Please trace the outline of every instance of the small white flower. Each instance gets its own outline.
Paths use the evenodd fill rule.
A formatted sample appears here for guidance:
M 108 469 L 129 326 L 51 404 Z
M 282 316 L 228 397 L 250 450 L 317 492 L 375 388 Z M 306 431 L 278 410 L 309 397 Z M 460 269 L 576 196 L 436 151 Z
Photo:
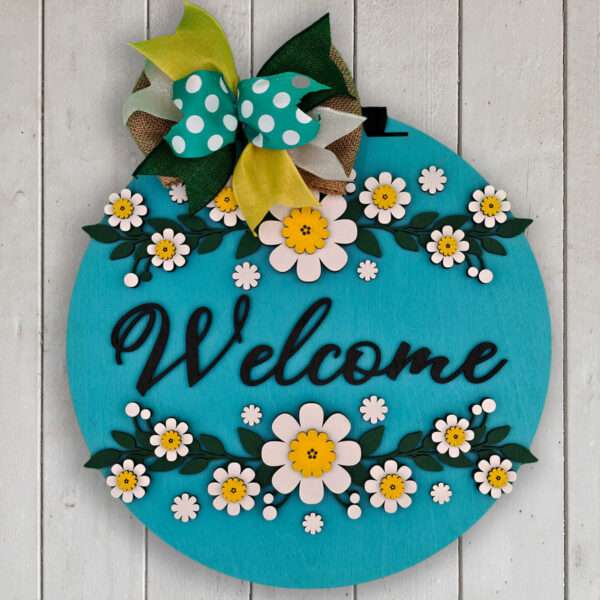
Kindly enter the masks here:
M 143 199 L 142 195 L 138 193 L 132 194 L 131 189 L 125 188 L 119 193 L 113 193 L 109 195 L 109 203 L 104 206 L 104 213 L 109 216 L 108 223 L 113 227 L 118 227 L 123 231 L 128 231 L 133 227 L 139 227 L 144 223 L 141 217 L 146 215 L 148 211 L 147 207 L 143 203 Z
M 207 204 L 207 208 L 210 208 L 209 217 L 212 221 L 217 222 L 223 221 L 225 227 L 234 227 L 239 220 L 246 221 L 240 209 L 238 201 L 235 195 L 230 180 L 226 185 L 217 195 L 212 201 Z
M 133 418 L 138 416 L 140 413 L 141 409 L 139 404 L 135 402 L 129 402 L 125 407 L 125 414 L 129 417 Z
M 111 487 L 111 494 L 113 498 L 121 498 L 124 503 L 131 503 L 134 498 L 139 499 L 145 495 L 145 489 L 150 483 L 150 477 L 145 475 L 146 469 L 143 464 L 135 464 L 132 459 L 127 459 L 121 464 L 114 464 L 111 468 L 111 474 L 106 479 L 107 485 Z
M 171 185 L 169 190 L 169 194 L 172 201 L 178 204 L 188 202 L 187 190 L 185 184 L 181 183 L 176 183 Z
M 368 282 L 376 278 L 379 270 L 376 263 L 370 260 L 360 261 L 357 271 L 359 278 L 367 282 Z
M 156 232 L 151 236 L 152 243 L 147 246 L 147 252 L 152 258 L 152 264 L 157 267 L 162 266 L 165 271 L 171 271 L 176 267 L 181 267 L 185 265 L 186 261 L 185 256 L 190 253 L 190 248 L 186 243 L 186 236 L 182 233 L 175 234 L 174 230 L 170 228 L 165 228 L 162 233 Z
M 267 505 L 267 506 L 263 508 L 262 515 L 265 520 L 270 521 L 271 521 L 277 518 L 278 512 L 276 507 L 271 505 Z
M 356 520 L 360 518 L 362 514 L 362 510 L 360 506 L 356 504 L 352 504 L 347 507 L 347 516 L 352 520 Z
M 430 238 L 431 238 L 426 247 L 427 251 L 431 253 L 431 261 L 435 264 L 442 264 L 444 268 L 451 268 L 455 263 L 462 263 L 465 259 L 465 252 L 469 250 L 469 242 L 464 240 L 465 234 L 461 229 L 454 230 L 450 225 L 443 225 L 441 232 L 437 230 L 432 231 Z
M 471 444 L 469 443 L 474 437 L 474 432 L 469 429 L 469 421 L 464 418 L 458 419 L 457 415 L 449 414 L 445 419 L 438 419 L 435 424 L 436 431 L 431 434 L 431 440 L 437 444 L 437 452 L 441 454 L 447 454 L 452 458 L 458 457 L 461 452 L 466 453 L 471 450 Z
M 255 473 L 253 469 L 247 467 L 242 470 L 241 465 L 236 462 L 232 462 L 227 465 L 227 469 L 220 467 L 215 470 L 213 474 L 214 481 L 208 484 L 208 493 L 214 497 L 213 506 L 216 510 L 222 510 L 226 508 L 228 516 L 235 516 L 239 515 L 242 508 L 247 511 L 252 509 L 255 505 L 254 497 L 260 493 L 260 485 L 254 481 Z
M 305 532 L 311 535 L 319 534 L 322 530 L 324 525 L 324 521 L 321 515 L 311 512 L 305 516 L 302 525 Z
M 427 192 L 432 195 L 444 190 L 447 179 L 444 173 L 444 170 L 433 165 L 428 168 L 426 168 L 421 171 L 421 175 L 418 180 L 422 191 Z
M 363 416 L 363 420 L 375 424 L 379 421 L 383 421 L 388 411 L 388 407 L 387 407 L 384 399 L 380 398 L 375 395 L 371 395 L 370 397 L 363 399 L 359 410 Z
M 430 494 L 432 498 L 433 502 L 441 505 L 450 502 L 452 495 L 452 491 L 449 485 L 441 482 L 433 485 Z
M 247 291 L 258 286 L 261 275 L 257 266 L 248 262 L 245 262 L 240 265 L 236 265 L 232 274 L 233 279 L 236 287 L 240 288 L 240 287 Z
M 171 510 L 175 519 L 180 520 L 184 523 L 186 523 L 190 520 L 194 520 L 197 516 L 198 511 L 200 510 L 200 506 L 197 502 L 197 498 L 194 495 L 190 496 L 187 492 L 175 497 L 171 506 Z
M 383 506 L 386 513 L 396 513 L 398 506 L 404 509 L 408 508 L 412 502 L 410 495 L 417 491 L 417 483 L 410 479 L 412 472 L 410 468 L 404 465 L 400 465 L 394 460 L 390 460 L 385 461 L 383 468 L 379 465 L 374 465 L 370 470 L 370 475 L 373 479 L 369 479 L 364 483 L 364 488 L 367 493 L 371 494 L 370 499 L 371 505 L 376 508 Z
M 353 194 L 356 190 L 356 186 L 355 182 L 357 175 L 356 170 L 353 168 L 351 171 L 349 178 L 349 181 L 346 183 L 345 190 L 348 194 Z
M 510 211 L 511 207 L 510 202 L 506 200 L 508 194 L 503 190 L 496 190 L 492 185 L 488 185 L 482 190 L 475 190 L 472 195 L 473 200 L 469 202 L 468 209 L 473 215 L 473 221 L 478 224 L 483 223 L 486 228 L 492 228 L 498 223 L 505 223 L 507 219 L 506 211 Z
M 376 217 L 380 224 L 389 224 L 392 218 L 399 220 L 403 218 L 406 212 L 404 206 L 408 205 L 411 201 L 411 194 L 405 191 L 406 185 L 405 180 L 399 177 L 393 178 L 391 173 L 387 172 L 380 172 L 378 179 L 369 176 L 364 183 L 366 191 L 362 191 L 359 195 L 359 202 L 365 205 L 364 214 L 367 218 L 373 219 Z
M 512 471 L 512 462 L 507 459 L 501 460 L 500 456 L 496 455 L 492 455 L 488 460 L 481 460 L 478 464 L 479 471 L 475 472 L 474 479 L 479 484 L 478 489 L 483 494 L 490 494 L 492 498 L 497 499 L 501 497 L 502 493 L 509 494 L 512 490 L 512 483 L 516 482 L 517 476 L 516 472 Z
M 251 404 L 244 407 L 241 413 L 241 417 L 244 424 L 251 426 L 251 427 L 260 424 L 263 415 L 260 407 L 253 404 Z
M 154 426 L 154 430 L 155 434 L 151 435 L 149 440 L 151 445 L 155 446 L 154 453 L 158 458 L 166 457 L 169 462 L 173 462 L 180 456 L 186 456 L 189 452 L 188 445 L 192 443 L 194 437 L 188 431 L 188 424 L 184 422 L 177 423 L 176 419 L 172 418 L 168 418 L 164 423 L 160 422 Z

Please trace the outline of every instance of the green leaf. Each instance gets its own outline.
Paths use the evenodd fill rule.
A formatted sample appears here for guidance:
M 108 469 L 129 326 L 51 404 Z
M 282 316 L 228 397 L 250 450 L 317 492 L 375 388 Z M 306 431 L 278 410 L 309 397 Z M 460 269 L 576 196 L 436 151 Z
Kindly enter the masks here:
M 412 458 L 417 466 L 422 469 L 426 471 L 440 471 L 444 469 L 432 456 L 426 455 L 421 455 Z
M 439 213 L 435 212 L 424 212 L 414 216 L 409 224 L 410 226 L 418 229 L 422 229 L 427 227 L 437 218 Z
M 181 225 L 176 221 L 170 219 L 162 218 L 151 218 L 146 220 L 146 224 L 155 229 L 156 231 L 161 232 L 165 229 L 169 228 L 174 230 L 176 232 L 181 232 Z
M 135 435 L 135 439 L 138 446 L 149 450 L 152 449 L 149 439 L 152 434 L 148 432 L 141 431 L 137 430 Z
M 351 479 L 354 484 L 362 487 L 367 479 L 369 478 L 369 473 L 366 467 L 361 463 L 348 467 L 345 467 L 350 475 Z
M 501 237 L 506 238 L 511 238 L 519 235 L 523 233 L 526 229 L 533 221 L 529 219 L 516 218 L 508 220 L 504 223 L 499 225 L 496 230 L 495 233 Z
M 398 230 L 394 235 L 396 243 L 402 248 L 409 251 L 418 251 L 418 244 L 414 237 L 404 231 Z
M 480 245 L 478 241 L 474 238 L 470 237 L 466 237 L 466 241 L 468 241 L 470 246 L 469 247 L 468 253 L 473 255 L 480 256 L 482 255 L 482 250 Z
M 197 252 L 200 254 L 208 253 L 214 251 L 220 244 L 222 240 L 222 235 L 218 233 L 214 233 L 216 234 L 211 234 L 199 240 L 197 248 Z
M 186 475 L 190 475 L 197 474 L 203 471 L 209 465 L 209 461 L 203 458 L 193 458 L 188 462 L 180 469 L 180 473 Z
M 358 236 L 356 242 L 357 247 L 362 251 L 373 256 L 378 257 L 382 256 L 381 248 L 377 239 L 373 233 L 367 229 L 361 228 L 363 229 L 359 229 Z
M 421 440 L 422 436 L 422 431 L 417 431 L 415 432 L 409 433 L 402 437 L 398 444 L 397 449 L 400 452 L 406 452 L 415 449 L 419 444 Z
M 426 450 L 430 450 L 434 448 L 436 444 L 432 439 L 430 435 L 427 435 L 424 439 L 422 443 L 422 448 Z
M 262 463 L 256 471 L 255 476 L 255 481 L 261 485 L 262 488 L 270 484 L 271 480 L 276 468 L 263 464 Z
M 363 456 L 368 456 L 377 450 L 381 443 L 384 431 L 384 426 L 379 426 L 369 430 L 360 436 L 358 442 L 361 448 Z
M 110 255 L 110 260 L 116 260 L 128 257 L 134 252 L 135 248 L 135 244 L 129 241 L 125 241 L 115 247 L 112 251 Z
M 510 426 L 502 426 L 489 430 L 489 431 L 486 437 L 485 444 L 496 444 L 500 442 L 506 438 L 510 432 L 511 429 Z
M 148 466 L 148 470 L 154 472 L 165 472 L 174 470 L 178 468 L 181 463 L 180 459 L 173 461 L 169 461 L 164 457 L 156 460 Z
M 348 207 L 344 214 L 344 218 L 352 220 L 356 222 L 359 220 L 362 215 L 363 207 L 358 201 L 355 200 L 348 202 Z
M 254 253 L 260 248 L 261 244 L 257 236 L 254 236 L 251 231 L 248 230 L 241 236 L 238 245 L 235 256 L 239 259 L 246 257 Z
M 111 434 L 114 440 L 121 446 L 128 449 L 132 449 L 136 447 L 136 441 L 135 437 L 125 432 L 113 430 Z
M 472 467 L 474 463 L 467 457 L 463 454 L 461 454 L 457 457 L 453 458 L 445 454 L 438 454 L 436 457 L 439 461 L 448 466 L 456 468 L 463 468 Z
M 103 449 L 93 454 L 84 466 L 88 468 L 100 469 L 101 468 L 109 467 L 118 462 L 122 453 L 120 450 L 112 449 Z
M 147 251 L 147 244 L 138 244 L 135 251 L 134 256 L 136 258 L 143 258 L 144 256 L 148 256 Z
M 117 231 L 110 226 L 105 224 L 96 224 L 94 225 L 87 225 L 82 228 L 90 237 L 96 241 L 103 243 L 113 243 L 121 238 Z
M 261 451 L 264 441 L 260 435 L 255 432 L 245 428 L 238 428 L 238 435 L 243 448 L 251 457 L 261 457 Z
M 192 159 L 176 157 L 167 143 L 163 140 L 145 159 L 135 170 L 134 175 L 148 175 L 177 177 L 185 183 L 189 200 L 188 204 L 190 214 L 196 213 L 210 202 L 226 184 L 233 171 L 235 160 L 235 144 L 230 144 L 205 157 Z
M 434 228 L 437 229 L 441 229 L 445 225 L 450 225 L 453 229 L 457 229 L 463 226 L 465 222 L 469 220 L 469 215 L 460 215 L 451 215 L 445 216 L 441 218 L 435 223 Z
M 532 454 L 530 450 L 523 446 L 518 444 L 507 444 L 499 448 L 504 456 L 509 459 L 518 463 L 524 464 L 536 462 L 538 459 Z
M 486 238 L 482 238 L 481 243 L 484 249 L 488 252 L 492 254 L 499 255 L 506 255 L 507 253 L 506 249 L 500 242 L 493 238 L 489 237 L 484 237 Z
M 193 231 L 198 232 L 203 231 L 206 227 L 205 222 L 200 218 L 196 216 L 192 215 L 181 215 L 177 218 L 184 226 Z
M 472 441 L 470 442 L 472 446 L 481 442 L 483 438 L 486 431 L 486 430 L 485 426 L 481 426 L 473 429 L 474 437 Z
M 225 449 L 221 441 L 217 438 L 211 435 L 205 434 L 201 434 L 199 437 L 200 444 L 210 453 L 220 455 L 224 455 Z

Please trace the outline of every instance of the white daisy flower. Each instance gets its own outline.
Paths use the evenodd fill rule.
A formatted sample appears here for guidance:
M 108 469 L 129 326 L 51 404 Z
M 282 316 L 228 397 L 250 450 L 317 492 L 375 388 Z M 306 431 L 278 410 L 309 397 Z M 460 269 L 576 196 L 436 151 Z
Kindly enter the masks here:
M 106 484 L 111 487 L 111 496 L 114 498 L 121 498 L 124 503 L 131 503 L 134 498 L 139 499 L 145 495 L 145 488 L 149 486 L 150 482 L 150 477 L 145 475 L 146 467 L 142 464 L 135 464 L 132 459 L 127 459 L 121 464 L 114 464 L 111 468 L 111 474 L 106 479 Z
M 164 423 L 160 422 L 154 426 L 154 430 L 155 434 L 151 435 L 149 440 L 151 445 L 155 446 L 154 453 L 158 458 L 166 457 L 168 461 L 173 462 L 180 456 L 182 457 L 187 455 L 189 451 L 188 446 L 193 442 L 193 436 L 188 431 L 188 424 L 184 422 L 177 423 L 176 419 L 172 418 L 168 418 Z
M 190 520 L 194 520 L 197 516 L 201 506 L 198 504 L 196 496 L 190 495 L 188 493 L 184 493 L 175 497 L 171 506 L 171 510 L 175 519 L 186 523 Z
M 368 282 L 376 278 L 379 270 L 376 263 L 370 260 L 360 261 L 357 271 L 359 278 L 367 282 Z
M 172 201 L 178 204 L 188 202 L 187 190 L 185 184 L 181 183 L 176 183 L 171 185 L 169 189 L 169 194 Z
M 447 179 L 444 170 L 433 165 L 428 168 L 426 168 L 421 171 L 421 175 L 418 180 L 422 191 L 426 192 L 432 195 L 444 190 Z
M 356 170 L 353 168 L 350 173 L 349 180 L 346 184 L 345 186 L 345 190 L 347 194 L 351 194 L 355 192 L 356 190 L 356 185 L 355 181 L 357 176 Z
M 468 209 L 473 215 L 473 221 L 478 224 L 483 223 L 486 228 L 492 228 L 498 223 L 502 223 L 506 222 L 507 218 L 506 212 L 510 211 L 511 207 L 510 202 L 506 200 L 508 194 L 503 190 L 496 190 L 492 185 L 488 185 L 482 190 L 475 190 L 472 195 L 473 200 L 468 205 Z
M 433 485 L 430 492 L 433 502 L 441 505 L 450 502 L 452 495 L 452 491 L 449 485 L 441 482 Z
M 113 193 L 109 195 L 109 203 L 104 206 L 104 213 L 109 216 L 108 223 L 113 227 L 118 227 L 123 231 L 128 231 L 133 227 L 139 227 L 144 223 L 141 217 L 146 215 L 148 211 L 147 207 L 143 203 L 143 199 L 142 195 L 138 193 L 132 194 L 131 189 L 125 188 L 119 193 Z
M 181 267 L 185 265 L 186 261 L 185 257 L 190 253 L 190 248 L 186 243 L 186 236 L 182 233 L 175 234 L 174 230 L 170 228 L 165 228 L 162 233 L 156 231 L 151 237 L 152 243 L 147 246 L 147 252 L 152 258 L 152 264 L 157 267 L 162 267 L 166 271 L 172 271 L 176 267 Z
M 251 427 L 257 425 L 261 422 L 263 416 L 260 407 L 253 404 L 251 404 L 244 407 L 241 413 L 241 417 L 244 424 L 251 426 Z
M 334 413 L 325 420 L 323 408 L 315 403 L 306 403 L 299 409 L 299 422 L 292 415 L 285 413 L 278 415 L 273 422 L 272 427 L 273 432 L 280 441 L 269 441 L 262 446 L 262 460 L 266 465 L 279 467 L 272 477 L 272 483 L 276 490 L 283 494 L 290 494 L 299 486 L 300 500 L 306 504 L 319 504 L 324 498 L 324 485 L 335 494 L 341 494 L 351 486 L 351 477 L 345 467 L 357 464 L 361 457 L 361 449 L 357 442 L 343 439 L 350 433 L 351 425 L 349 419 L 340 413 Z
M 436 448 L 438 453 L 443 454 L 448 454 L 451 458 L 455 458 L 459 456 L 461 452 L 466 453 L 471 450 L 471 444 L 469 443 L 474 437 L 474 432 L 469 427 L 469 421 L 464 418 L 458 419 L 457 415 L 449 414 L 445 419 L 438 419 L 435 424 L 436 431 L 431 434 L 431 440 L 437 444 Z
M 255 505 L 254 497 L 260 493 L 260 485 L 254 481 L 255 475 L 255 471 L 248 467 L 242 469 L 240 464 L 236 462 L 232 462 L 227 465 L 227 469 L 220 467 L 215 470 L 213 474 L 214 480 L 208 486 L 208 493 L 212 496 L 214 496 L 213 507 L 217 510 L 227 509 L 227 514 L 231 516 L 235 516 L 239 515 L 242 508 L 247 511 L 252 509 Z
M 247 291 L 258 286 L 261 275 L 257 266 L 248 262 L 243 263 L 235 266 L 232 276 L 236 287 L 241 288 Z
M 220 191 L 214 199 L 207 204 L 207 208 L 210 208 L 209 217 L 212 221 L 217 222 L 223 221 L 225 227 L 234 227 L 239 220 L 246 221 L 240 209 L 239 204 L 232 188 L 230 180 L 225 187 Z
M 322 530 L 324 525 L 324 521 L 321 515 L 314 512 L 312 512 L 306 515 L 305 514 L 302 524 L 305 532 L 311 535 L 319 534 Z
M 442 264 L 444 268 L 451 268 L 455 263 L 462 263 L 465 259 L 465 252 L 469 250 L 469 242 L 464 240 L 465 234 L 461 229 L 454 230 L 450 225 L 443 225 L 441 232 L 437 230 L 432 231 L 430 238 L 431 238 L 426 247 L 427 251 L 431 253 L 431 261 L 435 264 Z
M 388 407 L 387 407 L 384 399 L 380 398 L 375 395 L 371 395 L 370 397 L 363 399 L 359 410 L 362 415 L 363 420 L 372 423 L 370 424 L 375 424 L 379 421 L 383 421 L 388 411 Z
M 378 179 L 374 177 L 368 177 L 364 184 L 367 191 L 362 191 L 359 195 L 359 202 L 365 205 L 364 214 L 367 218 L 373 219 L 376 217 L 380 224 L 389 224 L 392 218 L 397 219 L 402 219 L 405 214 L 405 206 L 411 202 L 411 194 L 405 191 L 406 185 L 405 180 L 399 177 L 393 178 L 391 173 L 387 172 L 381 172 Z
M 512 490 L 512 484 L 517 480 L 517 473 L 512 470 L 512 462 L 507 459 L 501 460 L 500 456 L 496 455 L 492 455 L 489 460 L 481 460 L 478 464 L 479 471 L 474 473 L 474 480 L 479 484 L 478 489 L 483 494 L 490 494 L 492 498 L 497 499 L 501 497 L 502 493 L 509 494 Z
M 412 502 L 410 495 L 414 494 L 417 490 L 417 483 L 410 479 L 412 472 L 410 468 L 404 465 L 400 465 L 394 460 L 389 459 L 385 462 L 383 468 L 379 465 L 374 465 L 370 470 L 370 475 L 373 479 L 369 479 L 364 483 L 364 488 L 367 493 L 371 494 L 370 499 L 371 505 L 376 508 L 384 507 L 385 512 L 390 513 L 396 513 L 398 506 L 404 509 L 409 507 Z
M 342 196 L 326 195 L 318 207 L 291 208 L 283 206 L 274 206 L 270 210 L 277 220 L 263 221 L 258 230 L 258 235 L 261 242 L 266 245 L 277 246 L 269 255 L 269 262 L 274 269 L 280 272 L 287 272 L 295 266 L 298 278 L 305 282 L 315 282 L 321 275 L 321 264 L 331 271 L 340 271 L 347 263 L 349 257 L 340 244 L 351 244 L 356 240 L 358 233 L 356 223 L 349 219 L 340 219 L 347 207 L 347 202 Z

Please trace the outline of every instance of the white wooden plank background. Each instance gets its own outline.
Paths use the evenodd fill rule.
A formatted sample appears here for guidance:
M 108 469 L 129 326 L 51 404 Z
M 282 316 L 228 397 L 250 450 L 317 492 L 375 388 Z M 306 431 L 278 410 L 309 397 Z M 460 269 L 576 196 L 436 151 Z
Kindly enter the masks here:
M 554 335 L 553 371 L 547 405 L 534 446 L 540 458 L 511 496 L 456 543 L 417 567 L 375 583 L 330 591 L 291 591 L 257 586 L 217 574 L 180 556 L 98 492 L 97 475 L 80 468 L 85 451 L 71 408 L 64 361 L 65 325 L 70 291 L 86 241 L 79 226 L 94 221 L 108 191 L 126 182 L 140 155 L 120 122 L 120 105 L 140 70 L 141 60 L 125 43 L 172 30 L 180 17 L 180 0 L 0 0 L 0 72 L 6 81 L 0 93 L 0 251 L 2 275 L 0 414 L 5 442 L 1 453 L 0 586 L 2 599 L 121 600 L 187 599 L 238 600 L 347 598 L 389 600 L 396 598 L 466 600 L 541 598 L 600 599 L 600 331 L 598 213 L 600 174 L 600 3 L 595 0 L 218 0 L 202 2 L 225 24 L 243 76 L 251 73 L 279 44 L 326 11 L 331 11 L 334 39 L 356 76 L 364 104 L 387 104 L 391 114 L 418 127 L 465 155 L 483 174 L 509 190 L 520 214 L 537 219 L 529 237 L 540 263 L 550 301 Z

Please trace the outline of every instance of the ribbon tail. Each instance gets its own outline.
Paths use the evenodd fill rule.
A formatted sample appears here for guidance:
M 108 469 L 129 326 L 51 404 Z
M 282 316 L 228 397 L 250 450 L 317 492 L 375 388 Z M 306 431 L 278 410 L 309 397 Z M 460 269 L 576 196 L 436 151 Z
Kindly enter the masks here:
M 290 150 L 289 153 L 297 167 L 299 167 L 315 175 L 321 179 L 339 181 L 350 181 L 346 173 L 343 166 L 334 153 L 328 149 L 322 148 L 312 143 L 307 145 Z
M 281 205 L 292 207 L 318 206 L 318 202 L 299 173 L 287 151 L 259 148 L 249 143 L 241 153 L 233 174 L 233 189 L 241 210 L 253 234 L 257 227 L 269 211 L 272 206 Z

